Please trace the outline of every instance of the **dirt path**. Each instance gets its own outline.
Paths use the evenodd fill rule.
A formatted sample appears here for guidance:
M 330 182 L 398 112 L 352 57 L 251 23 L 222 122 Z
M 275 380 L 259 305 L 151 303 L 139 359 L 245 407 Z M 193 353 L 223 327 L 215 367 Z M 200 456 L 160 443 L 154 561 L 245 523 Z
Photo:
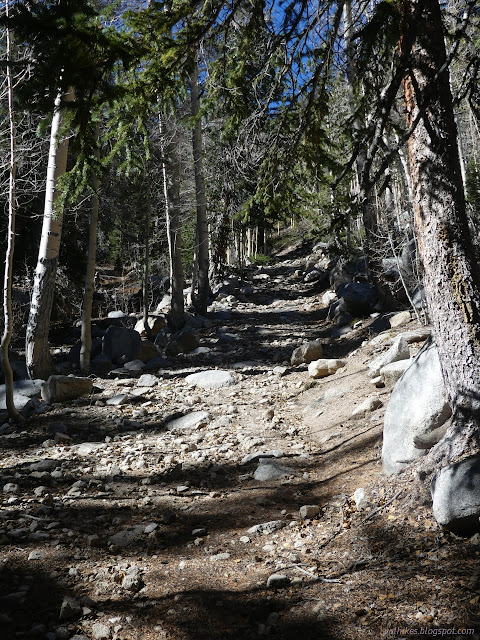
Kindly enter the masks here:
M 109 638 L 119 640 L 245 640 L 265 637 L 319 639 L 403 637 L 401 629 L 424 629 L 423 634 L 463 637 L 460 628 L 480 625 L 479 546 L 443 533 L 432 519 L 428 505 L 411 510 L 408 485 L 399 490 L 382 476 L 380 460 L 383 409 L 353 420 L 352 411 L 372 390 L 365 373 L 366 364 L 381 347 L 371 346 L 367 322 L 343 340 L 330 341 L 331 328 L 314 286 L 305 284 L 294 274 L 300 263 L 292 261 L 256 274 L 252 296 L 214 314 L 212 326 L 202 331 L 202 344 L 210 352 L 178 358 L 171 369 L 157 372 L 155 386 L 138 390 L 136 378 L 97 381 L 94 396 L 29 419 L 18 432 L 0 437 L 3 494 L 0 521 L 0 637 L 58 640 Z M 346 357 L 347 367 L 325 381 L 312 383 L 303 367 L 291 368 L 288 362 L 293 349 L 305 340 L 323 338 L 327 357 Z M 187 375 L 216 368 L 235 375 L 235 384 L 209 390 L 187 384 Z M 366 506 L 359 512 L 352 493 L 365 488 Z M 109 397 L 126 392 L 127 403 L 117 406 L 107 405 Z M 386 405 L 390 390 L 373 390 Z

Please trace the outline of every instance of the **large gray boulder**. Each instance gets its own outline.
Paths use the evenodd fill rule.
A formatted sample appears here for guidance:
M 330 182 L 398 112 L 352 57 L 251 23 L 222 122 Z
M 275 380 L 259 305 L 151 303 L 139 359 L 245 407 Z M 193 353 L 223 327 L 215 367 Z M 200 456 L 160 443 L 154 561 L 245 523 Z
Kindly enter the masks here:
M 43 400 L 50 404 L 58 402 L 64 402 L 75 399 L 84 395 L 91 393 L 93 389 L 93 381 L 89 378 L 56 375 L 50 376 L 47 381 L 42 383 L 41 394 Z
M 437 351 L 430 337 L 396 384 L 386 410 L 384 421 L 382 457 L 384 472 L 390 475 L 401 471 L 406 464 L 421 457 L 426 449 L 415 446 L 415 439 L 425 440 L 425 436 L 441 427 L 452 414 L 448 403 Z
M 119 363 L 122 358 L 125 361 L 130 361 L 137 358 L 141 344 L 141 338 L 139 333 L 135 330 L 122 327 L 110 326 L 107 330 L 103 339 L 103 353 L 107 355 L 112 362 Z
M 480 531 L 480 456 L 476 455 L 459 462 L 444 467 L 434 476 L 431 486 L 431 492 L 433 500 L 433 513 L 438 523 L 449 530 L 458 535 L 471 536 Z

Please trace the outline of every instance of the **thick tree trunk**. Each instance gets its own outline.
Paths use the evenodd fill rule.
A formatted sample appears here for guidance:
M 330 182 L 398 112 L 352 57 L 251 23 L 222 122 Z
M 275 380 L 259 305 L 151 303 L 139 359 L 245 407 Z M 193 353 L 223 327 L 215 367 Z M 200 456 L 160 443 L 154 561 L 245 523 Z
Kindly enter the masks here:
M 454 413 L 454 421 L 446 436 L 430 454 L 431 461 L 450 461 L 479 448 L 480 398 L 478 383 L 480 379 L 480 274 L 468 225 L 458 151 L 457 137 L 445 50 L 442 20 L 438 0 L 410 0 L 406 5 L 405 21 L 407 30 L 413 30 L 415 36 L 411 53 L 410 74 L 404 79 L 404 89 L 408 127 L 418 119 L 418 123 L 408 142 L 408 150 L 414 195 L 414 210 L 419 252 L 424 268 L 425 291 L 447 390 Z M 407 37 L 400 46 L 409 46 Z
M 196 256 L 198 289 L 197 294 L 192 296 L 193 303 L 198 312 L 205 316 L 207 312 L 208 298 L 210 290 L 209 281 L 209 243 L 204 173 L 203 166 L 203 157 L 202 124 L 198 116 L 200 108 L 198 81 L 198 67 L 196 62 L 191 79 L 191 113 L 196 118 L 192 136 L 192 143 L 194 166 L 196 201 L 196 233 L 195 240 L 196 244 L 195 251 Z
M 58 140 L 62 120 L 61 107 L 62 99 L 66 102 L 73 101 L 74 97 L 73 89 L 69 89 L 65 96 L 59 94 L 56 100 L 51 129 L 50 147 L 47 171 L 45 201 L 42 232 L 36 270 L 34 278 L 34 284 L 26 335 L 26 360 L 28 373 L 31 378 L 41 378 L 46 379 L 51 373 L 51 361 L 48 342 L 50 319 L 53 302 L 56 275 L 63 221 L 63 212 L 60 208 L 56 209 L 55 204 L 58 197 L 57 185 L 59 177 L 66 172 L 68 149 L 68 139 Z
M 94 191 L 91 202 L 89 234 L 89 241 L 87 257 L 87 265 L 85 279 L 85 285 L 83 299 L 81 325 L 81 336 L 80 369 L 84 375 L 90 374 L 90 361 L 92 340 L 91 335 L 91 322 L 96 262 L 97 236 L 99 209 L 99 198 L 98 193 L 100 186 L 100 180 L 94 175 L 92 187 Z M 96 137 L 98 141 L 99 132 L 97 127 Z M 99 160 L 99 152 L 97 152 L 97 160 Z
M 11 295 L 13 271 L 13 260 L 15 233 L 15 218 L 16 214 L 15 199 L 16 173 L 16 136 L 15 117 L 13 97 L 13 81 L 11 64 L 12 60 L 11 53 L 11 36 L 10 31 L 7 27 L 6 34 L 8 109 L 10 132 L 9 190 L 8 199 L 8 223 L 3 294 L 4 304 L 3 314 L 4 318 L 4 327 L 0 349 L 0 360 L 3 370 L 5 381 L 6 406 L 9 417 L 18 422 L 22 418 L 14 405 L 13 388 L 13 374 L 10 364 L 8 352 L 13 330 L 12 303 Z M 9 2 L 5 0 L 5 10 L 7 19 L 9 15 Z

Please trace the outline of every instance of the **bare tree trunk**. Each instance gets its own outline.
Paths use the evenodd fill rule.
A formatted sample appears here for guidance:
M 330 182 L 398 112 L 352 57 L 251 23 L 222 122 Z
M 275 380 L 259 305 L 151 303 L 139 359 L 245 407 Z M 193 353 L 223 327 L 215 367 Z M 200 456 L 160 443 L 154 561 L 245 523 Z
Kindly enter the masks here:
M 170 260 L 170 286 L 172 302 L 171 307 L 171 323 L 174 330 L 180 330 L 185 325 L 184 310 L 184 298 L 183 294 L 184 282 L 184 277 L 181 253 L 182 245 L 180 213 L 180 171 L 177 148 L 177 136 L 175 131 L 165 135 L 165 125 L 162 117 L 159 118 L 160 130 L 163 140 L 163 155 L 165 159 L 163 163 L 163 175 L 167 230 Z
M 92 184 L 94 192 L 92 196 L 91 203 L 89 233 L 89 239 L 85 280 L 85 284 L 82 308 L 81 331 L 80 370 L 85 375 L 90 374 L 90 361 L 92 340 L 91 335 L 91 323 L 96 261 L 97 235 L 99 208 L 99 198 L 98 193 L 100 186 L 100 182 L 97 176 L 93 176 Z M 98 142 L 99 128 L 97 125 L 96 138 Z M 100 153 L 98 149 L 96 156 L 99 161 Z
M 405 24 L 416 35 L 411 51 L 410 73 L 404 80 L 407 127 L 418 119 L 418 123 L 408 142 L 408 150 L 414 194 L 414 210 L 419 252 L 423 264 L 426 296 L 447 391 L 454 413 L 454 420 L 445 437 L 429 454 L 430 461 L 450 461 L 479 450 L 480 395 L 478 389 L 480 374 L 480 272 L 469 230 L 458 152 L 457 136 L 446 56 L 440 7 L 437 0 L 410 0 L 406 5 Z M 407 37 L 400 45 L 405 48 L 409 46 Z
M 196 203 L 196 232 L 195 239 L 196 245 L 195 249 L 197 269 L 198 289 L 196 296 L 192 296 L 193 303 L 199 314 L 206 315 L 210 288 L 209 283 L 209 243 L 204 173 L 203 166 L 203 148 L 201 120 L 198 116 L 200 108 L 198 81 L 198 66 L 196 60 L 191 79 L 191 108 L 192 116 L 196 118 L 192 136 L 192 141 L 195 181 Z
M 48 342 L 49 326 L 54 294 L 56 273 L 59 253 L 63 220 L 63 211 L 55 206 L 58 195 L 57 186 L 58 180 L 66 171 L 68 151 L 68 138 L 58 141 L 62 118 L 61 105 L 63 100 L 70 103 L 74 98 L 73 89 L 69 89 L 64 97 L 60 92 L 55 102 L 55 108 L 51 128 L 50 146 L 47 172 L 45 202 L 42 232 L 36 270 L 34 278 L 34 284 L 26 335 L 26 361 L 28 373 L 31 378 L 47 378 L 51 372 L 51 361 Z
M 5 259 L 4 285 L 3 290 L 4 307 L 3 311 L 4 319 L 4 328 L 0 348 L 0 359 L 3 370 L 5 381 L 6 406 L 9 417 L 16 421 L 20 421 L 21 417 L 14 404 L 13 389 L 13 374 L 10 364 L 8 352 L 13 330 L 12 303 L 11 295 L 13 271 L 13 261 L 15 234 L 15 218 L 16 214 L 15 197 L 16 175 L 16 139 L 15 116 L 13 98 L 12 58 L 11 35 L 7 26 L 6 35 L 7 74 L 8 110 L 10 133 L 9 193 L 8 198 L 8 218 L 7 247 Z M 5 0 L 5 7 L 6 17 L 9 18 L 9 1 Z

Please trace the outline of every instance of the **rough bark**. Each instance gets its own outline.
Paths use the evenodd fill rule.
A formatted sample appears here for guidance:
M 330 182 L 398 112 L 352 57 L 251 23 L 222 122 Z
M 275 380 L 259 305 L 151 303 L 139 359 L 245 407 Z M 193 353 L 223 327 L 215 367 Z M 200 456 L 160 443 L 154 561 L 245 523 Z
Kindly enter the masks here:
M 94 176 L 92 183 L 94 191 L 91 202 L 88 251 L 87 256 L 87 264 L 82 308 L 81 333 L 80 370 L 85 375 L 90 374 L 90 361 L 92 340 L 91 333 L 91 323 L 96 261 L 97 235 L 99 208 L 99 198 L 98 194 L 100 183 L 98 178 Z M 96 136 L 98 141 L 99 131 L 97 126 Z M 99 150 L 97 153 L 97 160 L 99 160 Z
M 209 243 L 207 213 L 207 208 L 203 162 L 202 122 L 198 116 L 200 108 L 198 81 L 198 67 L 196 63 L 191 79 L 191 113 L 196 119 L 192 135 L 192 143 L 194 166 L 196 202 L 196 219 L 195 252 L 197 268 L 196 276 L 198 287 L 196 295 L 192 295 L 192 301 L 199 314 L 206 315 L 210 288 L 209 283 Z
M 48 339 L 50 319 L 53 302 L 55 283 L 63 221 L 63 211 L 55 206 L 59 193 L 57 189 L 58 180 L 66 171 L 68 151 L 68 138 L 59 140 L 62 117 L 61 101 L 72 102 L 75 96 L 71 88 L 64 96 L 58 95 L 55 104 L 55 109 L 52 121 L 49 154 L 47 171 L 45 201 L 42 232 L 33 289 L 26 335 L 26 360 L 28 372 L 31 378 L 48 378 L 52 370 Z
M 479 449 L 480 394 L 477 386 L 480 376 L 480 274 L 468 225 L 458 151 L 457 136 L 445 49 L 441 11 L 437 0 L 409 0 L 405 5 L 405 33 L 414 33 L 413 46 L 406 37 L 401 47 L 410 47 L 410 73 L 403 79 L 407 122 L 408 127 L 418 118 L 418 123 L 408 142 L 408 151 L 414 196 L 414 211 L 419 253 L 423 264 L 426 297 L 449 399 L 454 411 L 454 422 L 445 437 L 432 451 L 429 457 L 431 461 L 450 461 Z
M 0 359 L 3 370 L 5 381 L 6 406 L 9 417 L 16 421 L 22 419 L 14 404 L 13 391 L 13 374 L 10 364 L 8 352 L 13 330 L 12 303 L 11 295 L 13 271 L 13 262 L 15 231 L 15 217 L 16 213 L 15 202 L 16 170 L 16 135 L 13 88 L 13 81 L 11 63 L 11 36 L 10 31 L 7 27 L 6 34 L 7 76 L 8 108 L 10 135 L 9 189 L 8 200 L 8 216 L 7 247 L 5 259 L 4 285 L 3 290 L 4 307 L 3 311 L 4 319 L 4 328 L 0 348 Z M 5 7 L 6 17 L 9 18 L 9 2 L 5 0 Z

